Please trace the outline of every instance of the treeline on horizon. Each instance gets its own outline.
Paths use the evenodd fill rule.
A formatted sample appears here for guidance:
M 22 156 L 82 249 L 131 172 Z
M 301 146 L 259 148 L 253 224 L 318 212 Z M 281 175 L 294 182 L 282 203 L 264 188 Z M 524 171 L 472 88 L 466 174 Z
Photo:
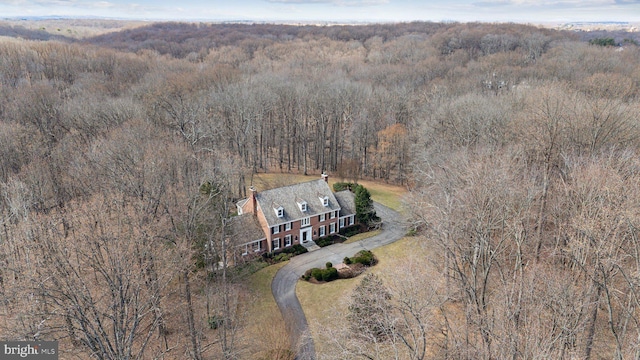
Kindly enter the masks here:
M 640 178 L 638 174 L 640 49 L 631 43 L 621 48 L 591 44 L 573 33 L 515 24 L 415 23 L 355 26 L 310 26 L 162 23 L 76 41 L 0 39 L 0 286 L 1 302 L 0 337 L 58 339 L 78 357 L 122 358 L 123 353 L 171 358 L 253 358 L 283 344 L 283 335 L 260 343 L 244 331 L 253 322 L 240 316 L 249 302 L 239 282 L 217 283 L 218 266 L 226 249 L 246 240 L 226 233 L 224 223 L 256 172 L 327 173 L 345 181 L 366 178 L 407 186 L 412 195 L 404 201 L 417 234 L 439 254 L 423 261 L 436 264 L 441 272 L 420 275 L 420 279 L 446 279 L 447 288 L 432 288 L 439 303 L 425 304 L 430 328 L 439 334 L 425 338 L 436 358 L 577 357 L 625 357 L 638 349 L 640 294 L 637 280 Z

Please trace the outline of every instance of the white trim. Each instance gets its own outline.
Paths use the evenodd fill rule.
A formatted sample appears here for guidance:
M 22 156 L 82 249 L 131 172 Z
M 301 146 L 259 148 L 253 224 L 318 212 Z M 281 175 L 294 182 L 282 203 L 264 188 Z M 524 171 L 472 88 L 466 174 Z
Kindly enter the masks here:
M 285 231 L 290 231 L 292 227 L 292 223 L 291 222 L 287 222 L 286 224 L 285 222 Z
M 319 216 L 319 220 L 320 222 L 324 222 L 326 219 L 326 213 L 321 214 Z
M 310 217 L 305 217 L 307 218 L 303 218 L 300 220 L 301 226 L 301 228 L 307 226 L 311 225 L 310 224 Z
M 312 240 L 312 227 L 307 227 L 300 230 L 300 244 L 308 242 Z M 304 242 L 303 239 L 305 239 L 305 234 L 306 235 L 306 239 Z
M 332 234 L 336 232 L 336 223 L 331 223 L 329 229 L 329 233 Z
M 272 247 L 273 247 L 272 251 L 274 251 L 278 249 L 280 249 L 281 244 L 280 243 L 280 238 L 275 238 L 273 239 L 272 240 Z M 276 245 L 276 241 L 277 243 L 277 248 Z
M 321 237 L 326 236 L 326 227 L 324 225 L 319 227 L 319 236 Z
M 290 234 L 288 235 L 286 235 L 284 239 L 285 239 L 285 243 L 284 246 L 287 247 L 291 246 L 292 244 L 292 235 Z
M 324 207 L 328 207 L 329 205 L 329 197 L 327 196 L 319 196 L 319 198 L 321 202 Z

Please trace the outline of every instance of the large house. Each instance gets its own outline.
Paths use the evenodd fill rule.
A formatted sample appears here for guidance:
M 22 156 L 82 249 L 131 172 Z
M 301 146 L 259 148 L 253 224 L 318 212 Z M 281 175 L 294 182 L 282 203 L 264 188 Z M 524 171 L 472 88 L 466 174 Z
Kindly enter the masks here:
M 258 192 L 251 186 L 250 191 L 250 196 L 236 203 L 238 215 L 232 219 L 232 226 L 235 230 L 233 235 L 241 242 L 240 251 L 243 255 L 257 254 L 281 250 L 296 244 L 307 245 L 320 238 L 338 233 L 341 229 L 355 224 L 355 206 L 354 195 L 348 190 L 334 193 L 329 187 L 327 175 L 323 174 L 321 179 Z

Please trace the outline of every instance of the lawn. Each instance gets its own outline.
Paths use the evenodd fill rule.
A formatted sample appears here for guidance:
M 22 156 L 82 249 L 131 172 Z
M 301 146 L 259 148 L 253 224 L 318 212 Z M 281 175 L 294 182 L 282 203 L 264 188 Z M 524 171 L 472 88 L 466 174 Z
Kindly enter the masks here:
M 383 231 L 381 230 L 372 230 L 374 231 L 370 231 L 363 233 L 357 234 L 348 238 L 344 243 L 347 244 L 355 242 L 369 238 L 377 235 L 381 233 Z
M 271 290 L 271 282 L 278 270 L 289 262 L 282 262 L 277 264 L 266 267 L 249 276 L 248 281 L 248 285 L 251 293 L 247 310 L 247 319 L 251 319 L 249 320 L 240 337 L 251 340 L 249 342 L 253 348 L 248 350 L 251 354 L 250 358 L 269 358 L 277 348 L 289 348 L 289 342 L 288 337 L 282 316 L 276 303 Z
M 357 182 L 366 187 L 369 191 L 373 200 L 391 208 L 397 211 L 401 210 L 401 204 L 402 198 L 407 192 L 404 187 L 364 180 Z M 307 176 L 298 174 L 268 173 L 254 174 L 253 180 L 253 184 L 258 191 L 265 190 L 277 187 L 284 186 L 307 181 L 315 180 L 320 178 L 320 176 L 310 175 Z M 329 185 L 332 187 L 334 183 L 340 180 L 329 176 Z
M 320 335 L 323 329 L 335 327 L 335 309 L 331 306 L 346 306 L 352 291 L 359 283 L 362 275 L 356 278 L 336 281 L 320 284 L 314 284 L 303 281 L 299 281 L 296 288 L 296 293 L 307 318 L 314 341 L 317 354 L 322 354 L 327 347 L 326 341 L 327 337 Z M 407 237 L 389 245 L 372 250 L 380 262 L 367 271 L 377 274 L 385 281 L 392 281 L 383 274 L 388 273 L 400 264 L 411 254 L 415 251 L 416 243 L 420 239 L 415 237 Z

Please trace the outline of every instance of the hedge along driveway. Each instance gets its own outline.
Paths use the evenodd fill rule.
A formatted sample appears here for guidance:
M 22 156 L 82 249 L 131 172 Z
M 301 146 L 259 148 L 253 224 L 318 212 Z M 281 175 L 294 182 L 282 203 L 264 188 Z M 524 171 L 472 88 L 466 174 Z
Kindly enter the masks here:
M 295 287 L 299 279 L 307 269 L 315 267 L 323 268 L 328 261 L 334 264 L 341 263 L 345 256 L 351 257 L 360 250 L 370 250 L 396 241 L 403 237 L 406 231 L 406 226 L 402 222 L 400 215 L 392 209 L 378 203 L 374 203 L 377 214 L 383 221 L 383 230 L 377 235 L 360 241 L 347 244 L 336 244 L 292 258 L 289 263 L 278 271 L 272 282 L 272 292 L 289 330 L 289 334 L 292 347 L 298 353 L 297 360 L 316 359 L 314 343 L 309 331 L 308 323 L 301 306 L 295 293 Z

